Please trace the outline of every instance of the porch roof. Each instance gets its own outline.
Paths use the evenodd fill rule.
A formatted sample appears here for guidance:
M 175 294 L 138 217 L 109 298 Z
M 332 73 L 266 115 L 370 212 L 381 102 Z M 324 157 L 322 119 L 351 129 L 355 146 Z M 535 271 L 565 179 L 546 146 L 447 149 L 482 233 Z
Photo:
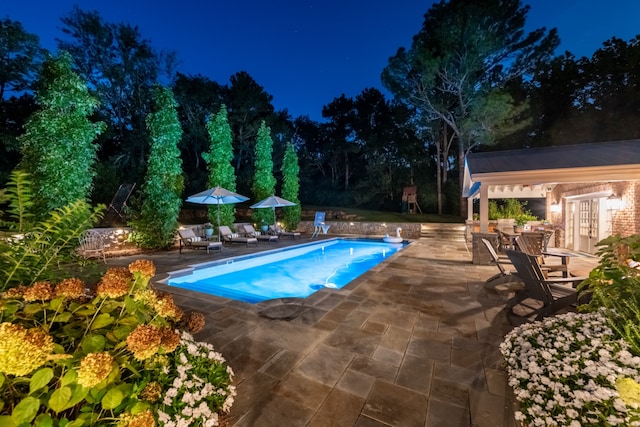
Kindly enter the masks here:
M 508 198 L 545 197 L 547 191 L 551 191 L 554 185 L 560 183 L 606 181 L 623 181 L 640 179 L 640 139 L 635 140 L 615 141 L 594 143 L 480 153 L 472 153 L 465 159 L 465 180 L 462 193 L 466 197 L 477 196 L 480 185 L 489 185 L 489 198 L 495 197 Z M 515 189 L 519 188 L 529 188 L 534 196 L 516 195 L 517 192 L 510 196 L 507 188 Z

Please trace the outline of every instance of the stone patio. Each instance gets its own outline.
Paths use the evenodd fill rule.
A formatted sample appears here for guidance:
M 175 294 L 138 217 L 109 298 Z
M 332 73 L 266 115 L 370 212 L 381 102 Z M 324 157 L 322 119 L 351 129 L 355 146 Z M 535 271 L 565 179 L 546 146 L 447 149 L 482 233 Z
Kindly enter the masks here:
M 250 304 L 159 285 L 160 290 L 170 290 L 181 307 L 206 313 L 207 325 L 195 338 L 213 344 L 225 357 L 236 374 L 237 396 L 229 418 L 231 426 L 355 426 L 359 427 L 392 426 L 404 427 L 419 426 L 515 426 L 511 396 L 498 347 L 503 337 L 517 321 L 504 308 L 509 296 L 484 289 L 484 280 L 495 273 L 495 266 L 472 265 L 470 251 L 464 243 L 419 238 L 399 253 L 340 290 L 324 289 L 303 300 L 279 300 L 256 304 Z M 257 251 L 241 247 L 225 248 L 222 254 L 207 255 L 203 252 L 172 252 L 144 257 L 154 261 L 158 270 L 157 279 L 162 279 L 165 272 L 182 268 L 191 263 Z M 572 268 L 581 273 L 589 271 L 594 259 L 572 260 Z M 108 259 L 108 265 L 127 265 L 135 256 Z M 282 240 L 280 246 L 300 243 Z M 257 249 L 274 249 L 264 244 Z

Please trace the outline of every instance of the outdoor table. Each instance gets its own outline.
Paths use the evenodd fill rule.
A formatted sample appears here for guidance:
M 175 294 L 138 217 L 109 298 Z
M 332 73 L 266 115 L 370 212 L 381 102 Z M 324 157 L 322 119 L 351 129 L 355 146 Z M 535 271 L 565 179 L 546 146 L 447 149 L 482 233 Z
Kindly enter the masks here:
M 573 253 L 565 251 L 555 248 L 550 248 L 546 250 L 541 253 L 545 256 L 553 256 L 560 257 L 562 265 L 567 269 L 562 272 L 565 278 L 570 276 L 569 271 L 568 265 L 569 263 L 570 257 L 575 256 Z

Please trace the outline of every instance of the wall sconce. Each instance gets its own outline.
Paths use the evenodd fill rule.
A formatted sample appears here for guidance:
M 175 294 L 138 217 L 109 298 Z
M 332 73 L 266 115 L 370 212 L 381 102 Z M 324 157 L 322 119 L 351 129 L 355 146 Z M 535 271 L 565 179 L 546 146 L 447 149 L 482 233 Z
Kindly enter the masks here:
M 608 210 L 615 211 L 622 209 L 622 201 L 620 197 L 619 197 L 614 193 L 608 197 L 606 201 Z
M 553 213 L 559 213 L 562 211 L 562 207 L 560 203 L 555 202 L 550 205 L 550 212 Z

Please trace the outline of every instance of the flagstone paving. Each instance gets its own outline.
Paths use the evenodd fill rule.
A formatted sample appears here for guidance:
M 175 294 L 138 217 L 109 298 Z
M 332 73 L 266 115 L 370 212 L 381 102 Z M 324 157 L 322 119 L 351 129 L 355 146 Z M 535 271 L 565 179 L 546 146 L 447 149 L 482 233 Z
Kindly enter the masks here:
M 171 291 L 180 307 L 205 312 L 208 325 L 195 337 L 213 344 L 225 357 L 236 374 L 237 396 L 229 417 L 230 426 L 341 426 L 348 427 L 417 426 L 478 427 L 515 426 L 512 397 L 498 347 L 504 336 L 515 323 L 504 307 L 510 295 L 491 292 L 483 287 L 484 280 L 495 273 L 495 267 L 472 264 L 470 252 L 464 243 L 420 239 L 341 290 L 325 289 L 303 300 L 289 300 L 250 304 L 158 285 L 160 289 Z M 176 253 L 147 256 L 156 263 L 159 279 L 165 272 L 208 259 L 211 255 Z M 594 260 L 578 260 L 572 264 L 572 268 L 586 273 Z M 219 257 L 256 251 L 252 249 L 225 249 Z M 109 265 L 127 265 L 127 257 L 107 260 Z M 291 308 L 291 316 L 281 315 L 283 309 Z M 279 243 L 293 244 L 300 240 Z

